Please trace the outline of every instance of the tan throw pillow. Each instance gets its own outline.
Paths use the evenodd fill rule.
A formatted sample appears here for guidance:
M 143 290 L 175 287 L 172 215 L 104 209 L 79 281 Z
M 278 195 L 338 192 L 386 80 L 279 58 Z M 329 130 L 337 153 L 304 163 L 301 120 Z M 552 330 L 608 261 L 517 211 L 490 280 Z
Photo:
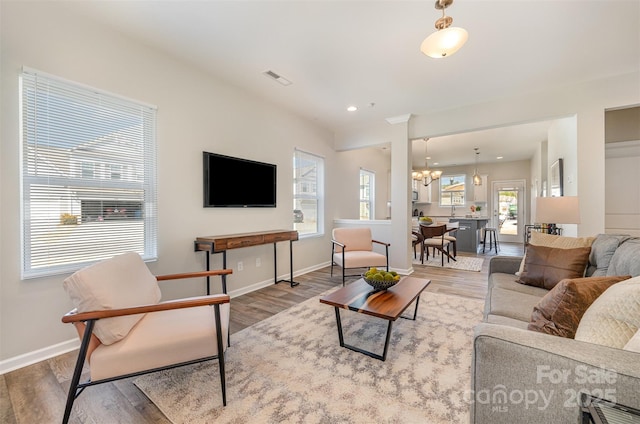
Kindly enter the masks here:
M 594 277 L 570 279 L 565 279 L 561 281 L 542 298 L 534 308 L 528 328 L 530 330 L 568 338 L 573 338 L 584 313 L 593 302 L 610 286 L 621 281 L 632 278 L 628 276 Z
M 578 278 L 583 277 L 587 264 L 590 251 L 590 247 L 583 247 L 572 249 L 563 249 L 540 246 L 529 246 L 525 258 L 525 263 L 524 270 L 516 281 L 522 284 L 544 288 L 548 290 L 552 289 L 557 283 L 566 278 Z
M 569 249 L 583 247 L 590 247 L 593 243 L 596 237 L 572 237 L 553 235 L 545 233 L 533 231 L 531 234 L 530 245 L 552 247 L 562 249 Z M 519 276 L 522 272 L 525 265 L 526 253 L 521 262 L 519 271 L 515 274 Z
M 64 280 L 63 285 L 78 312 L 86 312 L 124 308 L 158 303 L 161 295 L 156 279 L 151 273 L 141 258 L 137 253 L 132 252 L 113 257 L 80 270 Z M 143 314 L 124 316 L 97 320 L 93 332 L 103 344 L 107 345 L 117 342 L 126 336 L 134 325 L 145 315 Z
M 615 284 L 610 287 L 596 299 L 583 315 L 575 335 L 576 340 L 598 344 L 615 348 L 622 349 L 640 328 L 640 276 Z

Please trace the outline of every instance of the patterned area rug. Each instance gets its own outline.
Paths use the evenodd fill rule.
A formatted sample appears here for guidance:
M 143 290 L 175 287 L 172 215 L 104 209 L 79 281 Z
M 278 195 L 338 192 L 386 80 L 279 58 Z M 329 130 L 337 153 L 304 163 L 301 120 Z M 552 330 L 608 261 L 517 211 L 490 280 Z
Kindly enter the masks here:
M 421 297 L 416 321 L 401 319 L 394 322 L 387 359 L 383 362 L 339 346 L 334 309 L 315 297 L 232 335 L 231 346 L 226 352 L 227 407 L 222 407 L 218 368 L 215 361 L 152 374 L 137 378 L 135 383 L 173 423 L 289 423 L 467 423 L 469 419 L 469 404 L 465 401 L 470 383 L 470 369 L 473 326 L 482 319 L 482 301 L 426 292 Z M 341 309 L 346 343 L 382 353 L 387 321 Z M 412 304 L 404 315 L 414 314 Z
M 478 272 L 482 269 L 484 258 L 480 257 L 473 257 L 457 256 L 456 261 L 450 260 L 448 263 L 445 256 L 444 267 L 458 270 L 473 271 Z M 413 260 L 413 265 L 420 265 L 436 267 L 442 267 L 441 256 L 430 256 L 428 260 L 425 260 L 424 264 L 421 264 L 418 253 L 418 258 Z

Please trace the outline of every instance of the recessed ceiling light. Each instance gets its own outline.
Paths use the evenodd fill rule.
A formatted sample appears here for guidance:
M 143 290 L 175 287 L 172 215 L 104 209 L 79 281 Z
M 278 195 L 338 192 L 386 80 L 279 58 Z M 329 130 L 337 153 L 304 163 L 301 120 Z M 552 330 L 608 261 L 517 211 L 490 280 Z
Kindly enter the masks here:
M 431 160 L 431 157 L 429 156 L 426 157 L 427 160 Z
M 496 159 L 499 159 L 497 160 L 503 159 L 503 156 L 497 156 Z
M 347 106 L 347 111 L 352 112 L 356 111 L 359 109 L 355 106 L 349 106 L 348 108 Z
M 439 165 L 439 162 L 434 162 L 434 165 Z

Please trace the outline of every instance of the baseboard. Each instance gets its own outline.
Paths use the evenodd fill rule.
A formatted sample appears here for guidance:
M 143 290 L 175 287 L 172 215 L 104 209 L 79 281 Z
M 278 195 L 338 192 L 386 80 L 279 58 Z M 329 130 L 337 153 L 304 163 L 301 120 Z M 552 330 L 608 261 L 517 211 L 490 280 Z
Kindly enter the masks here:
M 6 360 L 0 361 L 0 375 L 13 371 L 20 368 L 25 367 L 74 350 L 79 348 L 80 343 L 79 339 L 75 338 L 64 342 L 13 357 Z
M 76 338 L 24 354 L 0 361 L 0 375 L 31 365 L 74 350 L 79 348 L 80 341 Z M 268 286 L 274 284 L 273 278 L 236 290 L 230 291 L 229 294 L 231 298 L 237 297 Z M 298 270 L 294 272 L 294 282 L 296 276 L 302 275 L 325 267 L 330 265 L 330 261 L 303 269 Z M 278 277 L 278 279 L 289 279 L 290 275 L 288 273 Z M 282 282 L 278 284 L 289 284 L 286 282 Z

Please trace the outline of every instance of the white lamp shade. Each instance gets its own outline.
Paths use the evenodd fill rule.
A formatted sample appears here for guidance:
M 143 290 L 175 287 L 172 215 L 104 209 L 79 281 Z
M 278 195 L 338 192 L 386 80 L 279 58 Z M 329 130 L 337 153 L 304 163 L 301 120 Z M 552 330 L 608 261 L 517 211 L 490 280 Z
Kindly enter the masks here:
M 434 58 L 440 58 L 452 55 L 460 49 L 464 45 L 468 38 L 468 34 L 465 29 L 458 27 L 449 27 L 438 31 L 437 31 L 428 36 L 422 43 L 420 49 L 427 56 Z
M 578 197 L 574 196 L 564 196 L 560 197 L 536 197 L 536 217 L 535 222 L 540 223 L 567 224 L 580 224 L 580 214 Z

